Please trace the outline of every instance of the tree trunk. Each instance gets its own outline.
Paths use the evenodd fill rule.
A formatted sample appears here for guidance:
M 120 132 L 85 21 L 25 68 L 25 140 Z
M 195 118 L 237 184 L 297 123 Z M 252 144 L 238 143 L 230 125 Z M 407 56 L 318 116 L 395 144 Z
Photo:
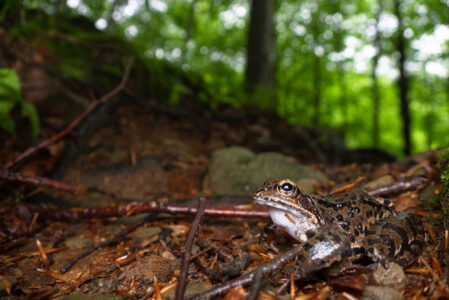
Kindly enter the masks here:
M 378 27 L 380 16 L 383 10 L 382 0 L 378 0 L 378 9 L 376 15 L 376 31 L 374 39 L 374 48 L 376 49 L 376 53 L 372 59 L 372 68 L 371 72 L 372 86 L 373 108 L 373 118 L 372 123 L 373 127 L 372 136 L 373 140 L 373 144 L 375 147 L 379 147 L 380 141 L 379 116 L 380 118 L 380 94 L 378 80 L 377 76 L 376 71 L 378 64 L 379 59 L 381 55 L 381 34 Z
M 183 64 L 191 59 L 191 55 L 188 46 L 188 44 L 192 37 L 195 27 L 195 13 L 197 0 L 192 0 L 190 6 L 187 17 L 185 28 L 185 34 L 184 43 L 182 49 L 182 55 L 181 57 Z
M 313 93 L 314 109 L 313 124 L 314 126 L 318 126 L 320 121 L 320 117 L 321 95 L 321 60 L 319 56 L 315 55 L 313 71 Z
M 339 98 L 339 102 L 341 106 L 341 109 L 343 117 L 343 121 L 341 125 L 341 129 L 344 134 L 347 134 L 348 126 L 348 107 L 347 94 L 347 90 L 344 75 L 345 77 L 345 72 L 344 68 L 343 63 L 344 62 L 340 61 L 337 66 L 339 71 L 338 72 L 339 83 L 341 92 Z
M 186 25 L 186 29 L 185 44 L 191 39 L 194 28 L 195 22 L 195 12 L 196 0 L 192 0 L 190 5 L 187 22 Z
M 399 57 L 398 64 L 400 75 L 399 74 L 398 86 L 400 97 L 401 109 L 401 113 L 403 124 L 404 154 L 408 156 L 411 152 L 412 145 L 411 144 L 411 140 L 410 125 L 411 121 L 409 109 L 408 90 L 408 83 L 409 85 L 407 74 L 405 68 L 406 58 L 406 41 L 404 35 L 404 30 L 402 20 L 401 10 L 400 5 L 400 0 L 395 0 L 394 3 L 395 9 L 395 13 L 398 20 L 397 43 L 397 50 L 399 53 Z
M 274 107 L 273 94 L 272 96 L 273 88 L 274 69 L 273 66 L 273 41 L 274 23 L 273 18 L 274 14 L 273 9 L 273 0 L 252 0 L 251 3 L 247 49 L 247 56 L 246 77 L 245 82 L 246 90 L 252 99 L 250 99 L 251 104 L 256 104 L 255 99 L 261 96 L 267 97 L 267 99 L 260 99 L 269 101 L 269 106 Z

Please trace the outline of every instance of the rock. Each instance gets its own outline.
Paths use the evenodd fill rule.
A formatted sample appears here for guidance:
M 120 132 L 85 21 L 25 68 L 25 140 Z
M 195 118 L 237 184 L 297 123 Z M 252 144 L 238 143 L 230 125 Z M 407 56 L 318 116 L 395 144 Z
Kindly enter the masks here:
M 376 264 L 373 268 L 373 274 L 372 272 L 374 282 L 378 285 L 387 286 L 400 290 L 404 288 L 406 283 L 406 276 L 404 272 L 402 267 L 396 263 L 392 262 L 388 262 L 388 268 L 385 268 L 383 264 L 381 263 Z
M 133 232 L 132 236 L 137 239 L 140 240 L 145 240 L 151 237 L 156 234 L 160 233 L 161 232 L 161 228 L 159 227 L 142 227 Z
M 205 281 L 196 281 L 187 284 L 185 292 L 183 299 L 187 299 L 197 294 L 208 290 L 212 288 L 213 287 L 209 282 Z M 175 289 L 173 289 L 162 295 L 162 298 L 165 300 L 174 299 L 175 293 Z
M 208 174 L 204 183 L 204 188 L 214 190 L 217 195 L 229 195 L 250 194 L 268 178 L 275 178 L 280 179 L 285 178 L 289 178 L 296 181 L 300 179 L 309 178 L 325 179 L 326 177 L 323 173 L 298 163 L 295 158 L 287 156 L 274 152 L 268 152 L 256 154 L 244 147 L 231 147 L 217 150 L 213 153 L 209 168 Z
M 176 258 L 172 253 L 168 251 L 163 251 L 161 255 L 162 257 L 171 261 L 176 260 Z
M 395 179 L 390 175 L 384 175 L 365 184 L 362 188 L 366 190 L 370 190 L 385 186 L 395 183 Z
M 312 178 L 303 178 L 301 179 L 300 179 L 296 182 L 299 189 L 304 192 L 309 193 L 314 193 L 315 191 L 315 186 L 314 179 Z
M 394 289 L 390 287 L 382 286 L 367 286 L 364 291 L 363 296 L 367 298 L 367 299 L 376 300 L 404 300 L 404 296 Z
M 69 248 L 70 249 L 84 249 L 92 246 L 94 244 L 93 243 L 92 239 L 81 237 L 69 237 L 71 238 L 67 238 L 64 242 L 65 246 Z

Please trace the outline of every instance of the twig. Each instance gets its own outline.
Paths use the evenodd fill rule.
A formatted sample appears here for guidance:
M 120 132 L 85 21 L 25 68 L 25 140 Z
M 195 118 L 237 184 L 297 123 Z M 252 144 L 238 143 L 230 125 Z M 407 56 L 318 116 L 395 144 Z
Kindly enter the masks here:
M 247 300 L 257 300 L 258 298 L 259 292 L 261 285 L 262 278 L 262 274 L 260 271 L 260 270 L 255 272 L 253 284 L 249 294 L 247 298 Z
M 160 201 L 151 201 L 153 202 L 132 205 L 108 207 L 98 207 L 76 208 L 66 209 L 44 210 L 39 210 L 39 215 L 38 220 L 63 220 L 67 221 L 72 220 L 77 220 L 81 218 L 100 218 L 122 216 L 128 215 L 131 211 L 132 214 L 149 213 L 166 213 L 176 215 L 193 215 L 197 213 L 197 208 L 193 207 L 174 205 L 168 205 L 164 206 Z M 253 210 L 231 209 L 206 208 L 203 213 L 208 216 L 223 217 L 263 218 L 268 218 L 268 211 Z
M 31 184 L 37 186 L 45 186 L 60 190 L 74 194 L 78 192 L 77 188 L 73 186 L 68 184 L 43 177 L 38 177 L 24 176 L 19 173 L 8 172 L 5 168 L 4 170 L 0 170 L 0 179 L 5 180 L 11 182 L 17 182 Z
M 369 194 L 373 196 L 386 196 L 394 194 L 398 194 L 407 191 L 415 189 L 420 186 L 424 184 L 428 180 L 424 177 L 420 176 L 414 176 L 416 177 L 411 177 L 406 180 L 394 183 L 393 184 L 381 187 L 368 191 L 368 195 Z
M 87 109 L 71 123 L 70 123 L 68 127 L 59 133 L 44 141 L 34 147 L 29 148 L 15 159 L 12 161 L 5 164 L 1 169 L 5 170 L 9 169 L 15 166 L 19 163 L 29 158 L 34 155 L 41 150 L 58 141 L 72 133 L 75 128 L 91 113 L 99 106 L 109 100 L 125 88 L 125 85 L 129 77 L 131 67 L 134 60 L 132 57 L 128 62 L 123 76 L 120 84 L 111 91 L 102 97 L 98 100 L 91 103 Z
M 190 261 L 191 253 L 191 249 L 193 245 L 194 238 L 198 230 L 199 224 L 204 212 L 206 202 L 205 198 L 200 198 L 196 214 L 187 237 L 183 251 L 184 252 L 182 258 L 179 277 L 178 278 L 178 283 L 175 295 L 175 300 L 181 300 L 184 298 L 184 294 L 187 282 L 188 269 Z
M 303 246 L 299 246 L 292 249 L 277 257 L 269 263 L 264 264 L 260 266 L 254 271 L 253 271 L 210 290 L 194 296 L 191 300 L 199 300 L 210 299 L 218 296 L 228 291 L 232 288 L 236 286 L 245 286 L 249 284 L 254 280 L 256 272 L 260 272 L 260 276 L 264 277 L 277 270 L 288 263 L 294 260 L 303 250 Z

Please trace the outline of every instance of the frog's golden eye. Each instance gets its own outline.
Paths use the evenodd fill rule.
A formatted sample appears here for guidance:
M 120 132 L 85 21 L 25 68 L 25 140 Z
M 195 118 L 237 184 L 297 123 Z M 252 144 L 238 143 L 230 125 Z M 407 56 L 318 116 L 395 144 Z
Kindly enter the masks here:
M 277 190 L 281 195 L 286 196 L 295 196 L 297 192 L 297 188 L 295 183 L 289 180 L 283 180 L 278 183 Z

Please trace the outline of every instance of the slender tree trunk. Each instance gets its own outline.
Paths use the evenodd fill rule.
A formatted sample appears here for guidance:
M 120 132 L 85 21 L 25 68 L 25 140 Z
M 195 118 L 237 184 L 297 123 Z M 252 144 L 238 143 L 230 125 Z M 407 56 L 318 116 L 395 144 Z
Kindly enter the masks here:
M 404 35 L 404 30 L 402 21 L 402 17 L 400 5 L 401 1 L 399 0 L 394 0 L 395 9 L 395 13 L 398 20 L 397 43 L 397 50 L 399 53 L 399 57 L 398 64 L 400 75 L 399 74 L 398 86 L 400 97 L 401 109 L 401 113 L 403 124 L 404 154 L 408 156 L 411 152 L 412 145 L 411 144 L 411 134 L 410 125 L 411 121 L 409 109 L 408 90 L 408 86 L 409 84 L 407 74 L 405 68 L 406 58 L 406 41 Z
M 246 90 L 250 96 L 254 93 L 258 93 L 255 98 L 258 96 L 267 96 L 271 107 L 274 108 L 274 102 L 272 97 L 273 87 L 273 74 L 274 70 L 273 65 L 273 31 L 274 21 L 273 0 L 251 0 L 248 41 L 247 48 L 247 56 L 246 77 L 245 82 Z M 256 104 L 256 99 L 251 99 L 251 104 Z
M 343 117 L 342 123 L 340 127 L 341 131 L 345 134 L 347 133 L 348 125 L 348 111 L 347 88 L 345 78 L 344 61 L 337 61 L 338 77 L 338 82 L 340 90 L 339 101 L 340 107 Z M 344 38 L 344 34 L 342 29 L 341 24 L 335 24 L 334 30 L 334 51 L 339 52 L 343 51 L 345 47 L 343 42 Z M 332 8 L 332 14 L 341 13 L 341 1 L 337 0 L 331 0 L 330 4 Z
M 427 141 L 427 148 L 430 149 L 432 148 L 432 144 L 435 139 L 435 120 L 436 118 L 434 106 L 432 103 L 431 105 L 429 105 L 428 109 L 424 116 L 425 120 L 424 125 L 425 123 L 425 129 Z M 431 99 L 435 94 L 435 89 L 434 85 L 431 80 L 428 80 L 427 75 L 425 79 L 425 80 L 427 84 L 428 98 Z
M 321 95 L 321 60 L 319 56 L 315 55 L 313 71 L 313 97 L 314 109 L 313 124 L 314 126 L 318 126 L 320 122 L 320 117 Z
M 192 37 L 193 31 L 194 33 L 195 23 L 195 10 L 197 1 L 196 0 L 192 0 L 190 4 L 190 7 L 188 12 L 187 19 L 185 27 L 185 34 L 184 43 L 182 49 L 182 55 L 181 60 L 182 58 L 183 63 L 189 61 L 190 57 L 191 57 L 189 52 L 188 44 Z
M 372 86 L 373 108 L 373 118 L 372 122 L 373 126 L 372 136 L 373 140 L 373 144 L 375 147 L 379 147 L 380 141 L 380 128 L 379 124 L 380 112 L 380 94 L 378 80 L 376 71 L 381 54 L 381 34 L 378 27 L 380 16 L 383 10 L 382 0 L 378 0 L 378 9 L 376 15 L 376 31 L 374 39 L 374 48 L 376 49 L 376 53 L 372 59 L 372 68 L 371 72 Z
M 347 133 L 348 125 L 348 110 L 347 95 L 347 91 L 345 82 L 344 78 L 345 74 L 343 63 L 344 62 L 339 62 L 338 65 L 338 70 L 339 70 L 338 74 L 340 89 L 341 91 L 339 99 L 343 116 L 343 122 L 341 128 L 341 129 L 345 135 Z
M 187 43 L 191 38 L 195 23 L 195 12 L 196 0 L 192 0 L 190 5 L 187 22 L 186 26 L 186 30 L 185 43 Z

